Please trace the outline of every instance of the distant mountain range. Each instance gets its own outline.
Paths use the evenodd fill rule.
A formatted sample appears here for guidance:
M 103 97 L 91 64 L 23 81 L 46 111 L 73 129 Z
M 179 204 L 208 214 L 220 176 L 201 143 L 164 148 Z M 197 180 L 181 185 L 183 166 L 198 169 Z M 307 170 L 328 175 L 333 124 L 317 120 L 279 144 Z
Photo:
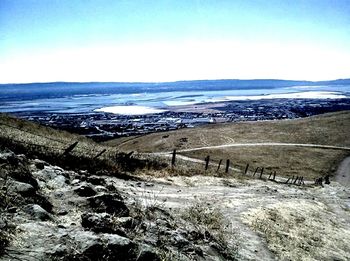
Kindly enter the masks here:
M 29 99 L 38 98 L 47 98 L 60 97 L 74 95 L 111 94 L 127 94 L 149 92 L 147 93 L 158 92 L 189 91 L 215 91 L 226 90 L 249 89 L 271 89 L 284 87 L 299 86 L 339 85 L 350 85 L 350 79 L 342 79 L 327 81 L 300 81 L 288 80 L 266 79 L 238 80 L 239 79 L 228 79 L 224 80 L 199 80 L 187 81 L 165 82 L 60 82 L 38 83 L 10 84 L 0 84 L 0 99 L 15 100 L 19 98 Z
M 18 87 L 25 86 L 29 87 L 33 86 L 52 87 L 76 87 L 89 86 L 93 85 L 95 87 L 135 87 L 169 88 L 173 87 L 180 88 L 203 89 L 201 88 L 214 87 L 227 89 L 236 88 L 269 88 L 284 87 L 308 85 L 310 86 L 325 85 L 337 85 L 350 84 L 350 78 L 346 79 L 341 79 L 326 81 L 305 81 L 291 80 L 269 79 L 252 79 L 248 80 L 232 79 L 206 80 L 175 81 L 173 82 L 56 82 L 34 83 L 20 83 L 0 84 L 0 86 L 9 86 Z

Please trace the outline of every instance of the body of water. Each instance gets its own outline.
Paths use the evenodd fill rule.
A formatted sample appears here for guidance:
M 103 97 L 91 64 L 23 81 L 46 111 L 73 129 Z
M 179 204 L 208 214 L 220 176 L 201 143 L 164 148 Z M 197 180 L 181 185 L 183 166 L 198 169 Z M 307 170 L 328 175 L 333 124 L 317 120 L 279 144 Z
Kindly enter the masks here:
M 36 96 L 31 97 L 29 88 L 24 96 L 19 95 L 6 99 L 6 88 L 11 88 L 7 86 L 1 86 L 0 95 L 0 112 L 25 112 L 36 111 L 64 113 L 84 113 L 96 111 L 103 111 L 124 114 L 135 114 L 135 110 L 139 114 L 160 112 L 166 110 L 171 106 L 176 106 L 215 102 L 243 100 L 272 99 L 294 98 L 305 99 L 337 99 L 350 97 L 350 85 L 327 85 L 325 86 L 299 86 L 264 88 L 246 88 L 227 90 L 203 90 L 169 91 L 162 89 L 158 91 L 154 89 L 150 92 L 146 91 L 138 92 L 137 88 L 133 92 L 129 93 L 115 91 L 115 93 L 104 93 L 99 88 L 94 94 L 92 90 L 87 94 L 81 91 L 81 93 L 73 92 L 69 89 L 59 89 L 60 94 L 50 93 L 45 89 L 42 94 L 36 88 Z

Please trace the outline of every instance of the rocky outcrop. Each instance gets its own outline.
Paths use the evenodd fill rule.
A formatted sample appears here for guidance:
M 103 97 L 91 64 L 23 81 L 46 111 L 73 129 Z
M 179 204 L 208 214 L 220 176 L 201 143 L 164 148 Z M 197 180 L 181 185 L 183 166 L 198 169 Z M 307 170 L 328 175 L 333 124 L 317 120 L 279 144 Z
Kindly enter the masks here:
M 204 239 L 210 237 L 197 232 L 197 236 L 189 231 L 165 209 L 158 206 L 143 206 L 137 199 L 120 192 L 115 183 L 115 177 L 91 175 L 86 171 L 75 172 L 65 170 L 60 167 L 51 165 L 39 159 L 28 159 L 23 155 L 16 155 L 11 152 L 0 152 L 0 161 L 5 167 L 1 170 L 0 177 L 1 187 L 6 186 L 5 200 L 0 201 L 1 215 L 6 209 L 6 214 L 17 228 L 12 230 L 14 234 L 10 237 L 16 239 L 13 244 L 9 241 L 2 245 L 13 252 L 11 258 L 19 260 L 134 260 L 142 261 L 151 260 L 166 260 L 170 258 L 179 257 L 183 260 L 210 260 L 205 255 L 205 247 L 214 251 Z M 135 181 L 133 187 L 139 187 L 139 182 Z M 0 222 L 0 236 L 2 230 Z M 205 244 L 204 249 L 200 244 Z
M 96 176 L 89 177 L 88 173 L 75 173 L 47 163 L 39 159 L 29 160 L 23 155 L 16 155 L 10 151 L 0 152 L 0 161 L 3 168 L 1 172 L 0 181 L 6 188 L 5 194 L 6 198 L 0 208 L 6 208 L 7 213 L 13 216 L 19 230 L 25 233 L 27 237 L 23 238 L 18 234 L 20 243 L 13 258 L 31 260 L 47 259 L 64 260 L 135 260 L 139 257 L 151 256 L 151 251 L 139 253 L 139 243 L 129 238 L 128 230 L 132 229 L 133 220 L 129 215 L 130 211 L 121 194 L 103 178 Z M 0 233 L 5 228 L 1 224 Z M 32 253 L 33 246 L 36 250 Z M 156 256 L 155 251 L 152 256 Z M 75 215 L 80 212 L 79 216 Z

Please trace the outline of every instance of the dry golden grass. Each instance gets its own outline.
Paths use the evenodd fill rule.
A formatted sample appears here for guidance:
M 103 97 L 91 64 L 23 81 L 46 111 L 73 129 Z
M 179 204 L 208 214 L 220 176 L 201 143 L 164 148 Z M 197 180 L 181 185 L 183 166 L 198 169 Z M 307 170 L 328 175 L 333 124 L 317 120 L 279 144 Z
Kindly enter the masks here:
M 74 134 L 64 131 L 60 131 L 23 120 L 12 117 L 4 114 L 0 114 L 0 139 L 1 145 L 9 148 L 19 153 L 27 153 L 33 156 L 40 156 L 54 164 L 59 164 L 62 158 L 62 155 L 67 147 L 78 141 L 78 144 L 70 154 L 72 156 L 65 160 L 65 164 L 68 163 L 73 167 L 83 167 L 100 164 L 102 161 L 108 165 L 115 156 L 115 149 L 96 143 L 91 140 L 79 135 Z M 94 157 L 103 150 L 107 151 L 103 154 L 96 161 Z
M 135 153 L 132 158 L 127 157 L 125 153 L 120 152 L 117 148 L 99 143 L 94 142 L 94 141 L 83 136 L 42 126 L 38 124 L 12 117 L 4 114 L 0 114 L 0 146 L 10 149 L 17 153 L 23 153 L 33 157 L 38 157 L 52 164 L 71 169 L 80 170 L 88 170 L 92 172 L 107 173 L 114 175 L 118 175 L 122 172 L 124 174 L 147 167 L 150 171 L 160 169 L 166 167 L 161 165 L 154 159 L 143 160 Z M 69 153 L 65 153 L 66 149 L 78 141 L 76 146 Z
M 139 137 L 125 138 L 121 140 L 113 140 L 106 143 L 109 145 L 118 146 L 120 150 L 128 151 L 133 150 L 141 152 L 156 152 L 178 150 L 190 148 L 197 148 L 205 146 L 213 146 L 234 143 L 291 143 L 314 144 L 337 146 L 350 146 L 350 111 L 345 111 L 292 120 L 233 123 L 209 125 L 197 128 L 180 130 L 163 133 L 156 133 Z M 279 176 L 291 176 L 296 175 L 311 179 L 329 174 L 333 174 L 341 160 L 350 155 L 349 151 L 301 147 L 265 146 L 258 146 L 254 147 L 229 147 L 217 149 L 208 149 L 180 153 L 186 156 L 203 160 L 208 155 L 215 161 L 230 159 L 234 167 L 243 170 L 248 162 L 252 168 L 263 167 L 269 172 L 276 171 Z
M 73 152 L 78 155 L 95 155 L 99 152 L 110 147 L 103 146 L 96 143 L 91 140 L 79 135 L 70 133 L 65 131 L 60 131 L 27 121 L 8 116 L 4 114 L 0 114 L 0 127 L 1 133 L 0 137 L 9 141 L 27 146 L 34 146 L 41 147 L 49 153 L 62 154 L 67 147 L 77 141 L 79 142 Z
M 307 118 L 290 120 L 250 122 L 219 124 L 207 125 L 202 127 L 185 129 L 163 133 L 155 133 L 144 136 L 112 140 L 107 142 L 108 145 L 117 146 L 122 150 L 135 150 L 141 152 L 150 152 L 169 151 L 175 148 L 182 149 L 231 143 L 247 143 L 270 142 L 295 143 L 307 143 L 340 146 L 350 146 L 350 111 L 345 111 L 320 115 Z M 182 141 L 181 138 L 187 138 L 187 142 Z
M 78 140 L 78 145 L 72 152 L 75 156 L 90 159 L 106 148 L 106 152 L 99 158 L 105 160 L 114 160 L 116 150 L 123 151 L 154 152 L 163 151 L 170 151 L 175 148 L 180 149 L 234 143 L 251 143 L 272 142 L 295 143 L 306 143 L 341 146 L 350 146 L 350 112 L 338 112 L 302 119 L 278 121 L 240 123 L 220 124 L 212 125 L 191 129 L 185 129 L 163 133 L 156 133 L 144 136 L 119 139 L 104 143 L 96 143 L 84 137 L 63 131 L 58 131 L 32 123 L 0 114 L 0 138 L 19 144 L 25 144 L 25 146 L 38 145 L 35 150 L 41 150 L 42 154 L 49 153 L 56 155 L 61 155 L 66 147 Z M 312 179 L 329 174 L 333 174 L 341 160 L 350 155 L 349 151 L 316 148 L 272 146 L 258 146 L 254 147 L 229 147 L 218 149 L 208 149 L 181 153 L 186 156 L 203 160 L 209 154 L 213 163 L 223 159 L 223 165 L 226 159 L 230 159 L 233 167 L 237 168 L 243 171 L 249 162 L 251 172 L 257 167 L 264 167 L 267 173 L 275 170 L 279 176 L 303 176 L 307 179 Z M 183 161 L 174 171 L 171 169 L 166 171 L 167 175 L 185 175 L 190 176 L 204 172 L 207 175 L 218 175 L 212 165 L 208 171 L 203 172 L 203 165 Z M 152 173 L 152 169 L 147 173 Z M 169 163 L 170 159 L 165 160 Z
M 304 176 L 305 178 L 312 179 L 332 173 L 335 171 L 340 162 L 345 156 L 350 155 L 350 152 L 347 152 L 339 150 L 330 150 L 310 148 L 286 147 L 277 146 L 275 147 L 262 147 L 234 147 L 222 149 L 210 150 L 204 150 L 181 153 L 189 157 L 204 159 L 207 155 L 211 155 L 211 161 L 218 162 L 222 158 L 224 163 L 229 158 L 232 166 L 239 169 L 244 172 L 247 163 L 250 165 L 248 170 L 254 171 L 256 167 L 264 167 L 266 175 L 267 174 L 275 170 L 278 176 L 292 177 L 293 175 L 298 176 Z M 223 170 L 224 166 L 221 167 Z
M 324 203 L 310 200 L 297 199 L 274 204 L 269 206 L 250 210 L 242 215 L 243 221 L 263 236 L 266 240 L 268 247 L 276 256 L 277 260 L 349 260 L 350 256 L 350 248 L 348 243 L 350 239 L 350 234 L 347 226 L 342 223 L 340 218 L 336 218 Z

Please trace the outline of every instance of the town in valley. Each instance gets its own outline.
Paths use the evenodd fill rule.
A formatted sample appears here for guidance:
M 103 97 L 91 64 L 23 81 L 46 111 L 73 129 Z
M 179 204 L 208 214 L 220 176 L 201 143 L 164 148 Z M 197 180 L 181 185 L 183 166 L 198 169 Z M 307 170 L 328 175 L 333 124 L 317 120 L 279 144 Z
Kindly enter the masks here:
M 344 98 L 342 99 L 282 99 L 260 100 L 250 100 L 234 101 L 222 103 L 210 103 L 171 108 L 165 112 L 152 114 L 140 115 L 121 115 L 109 113 L 91 111 L 83 113 L 62 113 L 51 111 L 28 111 L 15 114 L 19 117 L 51 127 L 76 133 L 90 137 L 97 141 L 102 141 L 114 138 L 137 135 L 194 127 L 206 124 L 211 124 L 229 122 L 291 119 L 305 117 L 330 112 L 350 109 L 350 98 Z

